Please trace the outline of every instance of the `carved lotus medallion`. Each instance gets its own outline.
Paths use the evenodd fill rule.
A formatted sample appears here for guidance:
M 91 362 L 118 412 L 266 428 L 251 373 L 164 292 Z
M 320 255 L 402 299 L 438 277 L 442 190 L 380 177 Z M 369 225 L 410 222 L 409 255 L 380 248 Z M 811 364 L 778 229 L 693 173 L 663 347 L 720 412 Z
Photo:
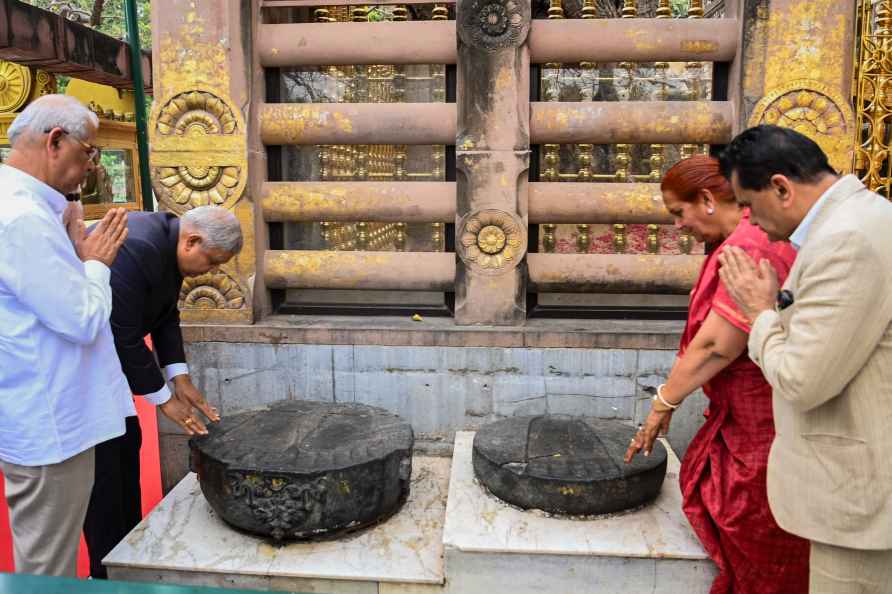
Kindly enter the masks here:
M 459 4 L 459 33 L 463 41 L 470 46 L 490 52 L 520 46 L 525 40 L 529 31 L 530 17 L 530 4 L 516 0 L 469 0 Z
M 466 216 L 460 224 L 457 250 L 462 260 L 470 267 L 476 270 L 490 274 L 498 274 L 514 267 L 523 258 L 526 248 L 526 236 L 524 224 L 518 217 L 503 211 L 491 209 L 471 213 Z

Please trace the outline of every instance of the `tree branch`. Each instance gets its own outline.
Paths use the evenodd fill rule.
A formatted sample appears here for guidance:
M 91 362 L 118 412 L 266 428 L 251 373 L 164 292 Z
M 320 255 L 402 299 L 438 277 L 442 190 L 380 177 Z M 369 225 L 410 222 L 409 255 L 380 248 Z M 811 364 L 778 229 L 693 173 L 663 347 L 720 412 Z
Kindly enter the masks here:
M 102 18 L 102 14 L 104 6 L 105 0 L 94 0 L 92 11 L 90 19 L 90 25 L 93 27 L 97 27 L 101 24 Z

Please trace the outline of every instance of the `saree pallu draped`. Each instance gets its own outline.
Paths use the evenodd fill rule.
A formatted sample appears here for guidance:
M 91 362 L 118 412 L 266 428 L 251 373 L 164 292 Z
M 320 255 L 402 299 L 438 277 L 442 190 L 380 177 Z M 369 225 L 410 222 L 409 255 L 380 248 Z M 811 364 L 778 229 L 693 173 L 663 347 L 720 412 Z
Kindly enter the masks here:
M 684 510 L 695 532 L 720 571 L 709 594 L 805 594 L 808 590 L 809 541 L 784 532 L 775 522 L 767 500 L 766 475 L 768 455 L 774 432 L 770 387 L 757 367 L 745 353 L 702 387 L 709 403 L 705 422 L 690 444 L 681 465 L 680 478 Z M 730 323 L 748 333 L 748 322 L 726 291 L 718 276 L 719 264 L 717 256 L 727 245 L 740 247 L 755 260 L 768 259 L 777 271 L 782 284 L 795 257 L 792 247 L 785 243 L 771 243 L 760 229 L 750 224 L 747 212 L 735 231 L 707 257 L 691 297 L 688 320 L 681 342 L 680 357 L 699 330 L 710 311 L 714 311 Z

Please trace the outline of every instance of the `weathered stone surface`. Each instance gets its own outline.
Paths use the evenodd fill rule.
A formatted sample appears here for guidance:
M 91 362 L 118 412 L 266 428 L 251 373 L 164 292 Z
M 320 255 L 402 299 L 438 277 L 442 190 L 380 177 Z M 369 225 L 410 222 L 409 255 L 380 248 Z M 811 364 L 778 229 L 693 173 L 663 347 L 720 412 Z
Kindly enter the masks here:
M 625 424 L 588 417 L 554 416 L 546 415 L 506 419 L 486 426 L 475 435 L 473 450 L 473 464 L 476 477 L 495 495 L 507 502 L 525 509 L 533 508 L 560 514 L 587 515 L 609 513 L 631 508 L 650 501 L 658 495 L 666 472 L 667 456 L 665 448 L 658 442 L 649 457 L 638 456 L 627 466 L 622 459 L 634 430 Z
M 413 438 L 411 426 L 384 410 L 358 404 L 335 404 L 305 401 L 283 401 L 262 409 L 230 416 L 209 427 L 209 435 L 190 439 L 193 470 L 198 473 L 203 494 L 214 509 L 225 521 L 243 530 L 280 539 L 309 539 L 358 528 L 393 515 L 408 496 Z

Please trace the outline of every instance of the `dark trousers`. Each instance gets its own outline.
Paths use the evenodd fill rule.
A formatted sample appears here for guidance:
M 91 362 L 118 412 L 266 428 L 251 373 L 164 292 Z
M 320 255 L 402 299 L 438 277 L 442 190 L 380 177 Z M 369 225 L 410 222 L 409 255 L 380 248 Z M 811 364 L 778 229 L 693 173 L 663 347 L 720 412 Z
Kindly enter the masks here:
M 95 448 L 95 479 L 84 524 L 84 533 L 90 559 L 90 576 L 95 579 L 107 579 L 107 572 L 101 561 L 141 520 L 140 463 L 141 432 L 137 415 L 126 418 L 126 431 L 124 435 L 99 444 Z

